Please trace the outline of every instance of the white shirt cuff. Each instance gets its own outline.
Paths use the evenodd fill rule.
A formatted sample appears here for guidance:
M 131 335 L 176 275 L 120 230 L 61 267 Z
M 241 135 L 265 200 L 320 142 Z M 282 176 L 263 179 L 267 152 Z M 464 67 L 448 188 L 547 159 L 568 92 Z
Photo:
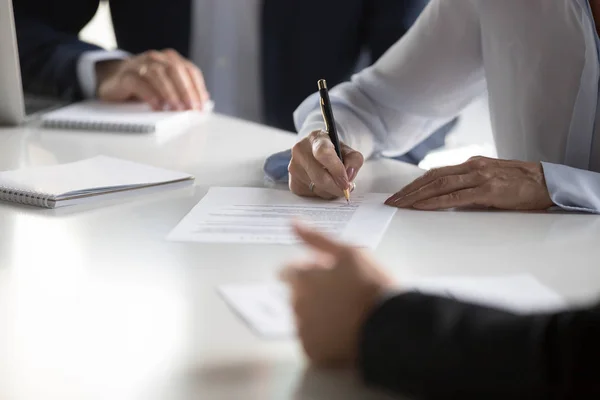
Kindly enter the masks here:
M 130 54 L 121 50 L 107 51 L 103 50 L 85 51 L 79 58 L 77 64 L 77 76 L 83 97 L 87 99 L 95 97 L 96 93 L 96 88 L 97 82 L 95 70 L 95 66 L 97 62 L 111 60 L 121 60 L 130 57 Z

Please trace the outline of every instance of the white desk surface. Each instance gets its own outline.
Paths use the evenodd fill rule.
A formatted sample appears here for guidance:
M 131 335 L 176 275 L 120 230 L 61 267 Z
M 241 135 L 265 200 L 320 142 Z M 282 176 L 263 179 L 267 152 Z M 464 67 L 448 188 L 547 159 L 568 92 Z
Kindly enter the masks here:
M 197 178 L 195 187 L 143 198 L 55 210 L 34 209 L 5 203 L 0 205 L 0 400 L 58 400 L 325 399 L 330 400 L 383 398 L 378 394 L 363 389 L 351 371 L 327 372 L 308 369 L 297 343 L 291 341 L 269 342 L 257 338 L 229 309 L 213 289 L 223 283 L 272 280 L 284 262 L 303 253 L 301 247 L 197 244 L 165 242 L 165 236 L 206 192 L 209 186 L 264 186 L 262 164 L 267 155 L 290 147 L 296 138 L 291 134 L 215 115 L 167 141 L 148 135 L 39 130 L 30 128 L 0 130 L 0 170 L 36 165 L 62 163 L 104 154 L 193 173 Z M 529 272 L 574 303 L 594 298 L 600 291 L 600 217 L 588 215 L 493 212 L 433 212 L 399 211 L 375 254 L 396 275 L 498 275 Z M 368 163 L 356 181 L 360 191 L 394 192 L 421 172 L 414 167 L 387 160 Z

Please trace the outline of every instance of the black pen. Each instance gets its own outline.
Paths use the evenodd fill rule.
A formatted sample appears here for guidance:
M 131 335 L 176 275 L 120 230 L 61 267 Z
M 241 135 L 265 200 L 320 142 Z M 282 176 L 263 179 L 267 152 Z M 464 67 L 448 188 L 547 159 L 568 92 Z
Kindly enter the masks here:
M 321 110 L 327 133 L 334 146 L 336 153 L 343 165 L 343 156 L 341 151 L 341 147 L 338 136 L 336 126 L 330 101 L 326 81 L 322 79 L 318 81 L 318 86 L 320 98 L 320 102 Z M 350 199 L 350 193 L 349 189 L 344 189 L 344 195 L 348 203 Z

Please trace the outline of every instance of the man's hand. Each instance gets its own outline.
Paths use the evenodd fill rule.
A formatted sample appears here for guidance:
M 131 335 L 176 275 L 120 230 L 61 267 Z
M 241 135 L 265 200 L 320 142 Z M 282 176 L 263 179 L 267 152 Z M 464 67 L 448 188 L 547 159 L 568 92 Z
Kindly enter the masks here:
M 341 162 L 327 133 L 323 131 L 315 131 L 298 142 L 292 149 L 292 157 L 288 168 L 289 174 L 289 188 L 295 195 L 310 197 L 318 197 L 330 200 L 343 196 L 343 190 L 354 188 L 353 182 L 364 162 L 362 154 L 341 143 L 341 151 L 345 163 Z
M 372 309 L 377 303 L 382 293 L 394 286 L 394 281 L 381 270 L 376 263 L 363 251 L 338 243 L 321 234 L 296 224 L 294 229 L 299 236 L 314 252 L 313 260 L 290 264 L 281 272 L 281 278 L 291 286 L 293 308 L 296 316 L 297 330 L 307 356 L 317 365 L 350 365 L 356 362 L 361 328 Z
M 423 210 L 435 210 L 464 207 L 493 208 L 511 210 L 546 210 L 554 205 L 550 197 L 546 184 L 542 167 L 540 163 L 500 160 L 481 157 L 475 157 L 464 163 L 459 165 L 430 170 L 422 176 L 386 200 L 385 204 L 401 208 L 413 208 Z
M 97 95 L 102 100 L 116 102 L 135 100 L 146 102 L 155 110 L 187 110 L 192 109 L 201 110 L 210 97 L 207 91 L 202 74 L 196 66 L 173 50 L 168 49 L 163 51 L 149 51 L 129 59 L 101 62 L 96 65 L 97 83 Z

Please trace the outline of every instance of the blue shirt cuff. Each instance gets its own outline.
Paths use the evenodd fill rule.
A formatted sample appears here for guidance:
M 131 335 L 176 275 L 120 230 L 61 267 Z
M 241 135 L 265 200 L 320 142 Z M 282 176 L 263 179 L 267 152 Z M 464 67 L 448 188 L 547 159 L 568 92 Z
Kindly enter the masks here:
M 592 213 L 600 213 L 600 174 L 598 173 L 557 164 L 542 162 L 546 182 L 549 193 L 552 200 L 556 205 L 565 210 Z

